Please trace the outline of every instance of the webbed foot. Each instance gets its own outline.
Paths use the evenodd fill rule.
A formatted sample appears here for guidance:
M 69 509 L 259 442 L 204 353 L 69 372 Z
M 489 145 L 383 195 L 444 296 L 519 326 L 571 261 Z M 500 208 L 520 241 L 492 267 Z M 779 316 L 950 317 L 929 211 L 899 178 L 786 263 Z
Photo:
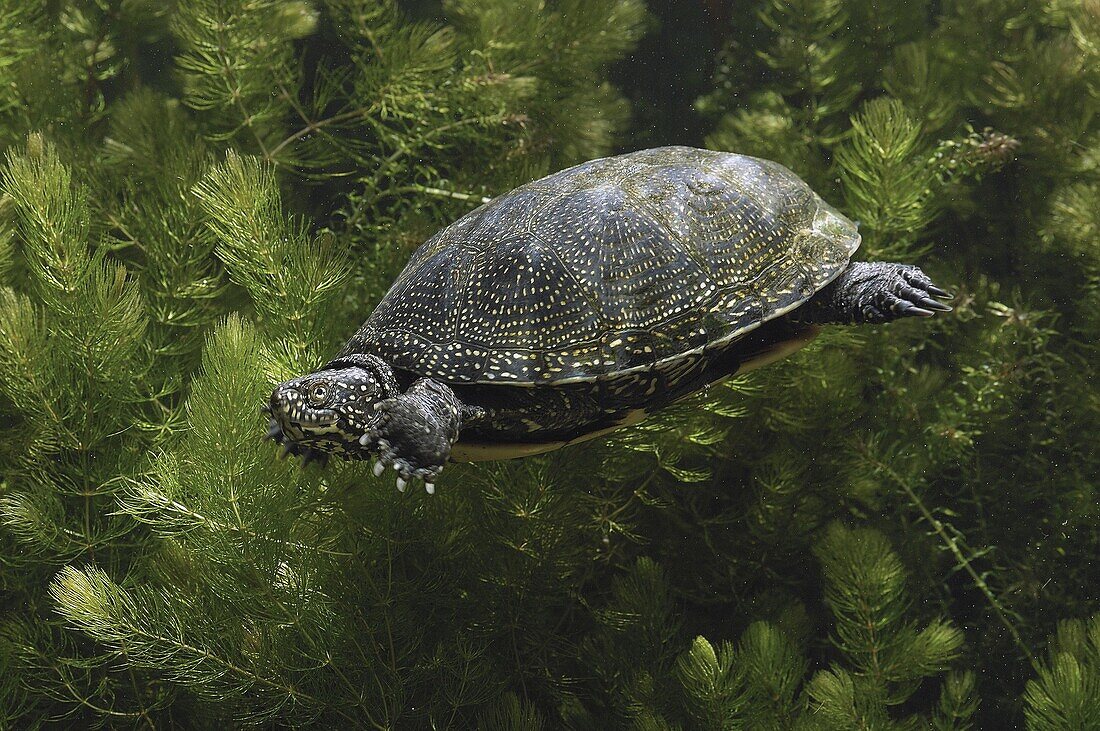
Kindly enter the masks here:
M 906 264 L 853 262 L 840 276 L 811 299 L 809 303 L 793 313 L 794 319 L 815 323 L 856 324 L 863 323 L 878 324 L 910 316 L 929 317 L 938 312 L 951 311 L 951 307 L 938 300 L 951 297 L 950 293 L 933 284 L 930 278 L 918 267 Z
M 397 472 L 397 488 L 403 492 L 411 481 L 422 481 L 427 493 L 434 494 L 435 481 L 441 472 L 450 454 L 451 445 L 457 440 L 462 422 L 463 406 L 450 388 L 429 379 L 422 379 L 412 385 L 404 394 L 378 403 L 378 416 L 372 427 L 360 439 L 360 445 L 377 453 L 374 474 L 379 477 L 388 466 Z
M 417 452 L 412 451 L 415 440 L 411 440 L 396 427 L 391 424 L 386 436 L 382 436 L 382 432 L 372 430 L 360 438 L 360 444 L 371 449 L 377 453 L 377 458 L 374 464 L 373 473 L 376 477 L 381 477 L 387 467 L 391 467 L 397 472 L 396 487 L 400 492 L 404 492 L 410 482 L 423 481 L 427 494 L 434 494 L 435 488 L 434 481 L 442 471 L 444 461 L 434 461 L 430 456 L 426 459 L 419 457 Z M 446 448 L 449 454 L 449 443 Z
M 865 322 L 880 322 L 895 319 L 887 315 L 931 317 L 935 312 L 948 312 L 953 308 L 939 301 L 934 297 L 951 298 L 945 290 L 935 286 L 919 267 L 908 265 L 894 265 L 896 269 L 894 279 L 878 292 L 872 303 L 865 307 Z

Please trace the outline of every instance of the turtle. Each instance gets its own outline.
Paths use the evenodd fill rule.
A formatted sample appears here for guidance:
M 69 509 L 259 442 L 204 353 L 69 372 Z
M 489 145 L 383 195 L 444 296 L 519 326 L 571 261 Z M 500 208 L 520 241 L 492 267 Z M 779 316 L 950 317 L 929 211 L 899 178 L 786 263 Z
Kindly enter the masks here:
M 592 160 L 527 183 L 474 209 L 421 244 L 373 312 L 337 355 L 315 371 L 277 385 L 263 409 L 270 417 L 269 437 L 306 462 L 376 457 L 375 475 L 392 466 L 400 491 L 416 479 L 431 493 L 446 462 L 507 459 L 541 453 L 597 437 L 633 423 L 712 384 L 782 358 L 806 344 L 826 325 L 874 324 L 950 311 L 949 295 L 913 264 L 851 261 L 861 241 L 856 224 L 824 200 L 793 172 L 776 162 L 734 153 L 672 145 Z

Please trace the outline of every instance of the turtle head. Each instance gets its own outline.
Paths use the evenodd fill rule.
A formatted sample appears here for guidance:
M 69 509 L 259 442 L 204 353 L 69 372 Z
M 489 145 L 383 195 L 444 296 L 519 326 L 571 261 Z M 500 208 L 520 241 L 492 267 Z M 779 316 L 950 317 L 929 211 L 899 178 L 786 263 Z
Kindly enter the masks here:
M 330 453 L 352 458 L 366 456 L 359 441 L 376 419 L 377 406 L 381 401 L 398 395 L 399 389 L 391 368 L 379 358 L 369 355 L 357 355 L 350 359 L 342 358 L 330 363 L 320 370 L 279 384 L 262 410 L 270 416 L 269 438 L 283 445 L 283 454 L 301 454 L 306 461 L 325 461 Z

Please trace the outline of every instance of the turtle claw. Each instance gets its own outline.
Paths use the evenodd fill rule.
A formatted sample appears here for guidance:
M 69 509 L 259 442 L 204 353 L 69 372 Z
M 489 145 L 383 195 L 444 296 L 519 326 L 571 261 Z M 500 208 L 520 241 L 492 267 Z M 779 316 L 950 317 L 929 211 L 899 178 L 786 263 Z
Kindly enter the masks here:
M 365 446 L 369 444 L 378 451 L 378 455 L 371 471 L 375 477 L 381 477 L 387 467 L 391 467 L 397 473 L 396 486 L 399 492 L 406 492 L 408 485 L 415 481 L 423 481 L 427 494 L 435 494 L 435 485 L 432 481 L 439 473 L 439 469 L 415 466 L 411 461 L 398 455 L 389 441 L 374 434 L 367 434 L 360 438 L 360 444 Z
M 917 266 L 904 264 L 881 262 L 853 262 L 838 277 L 811 300 L 804 313 L 793 315 L 794 321 L 829 324 L 882 324 L 906 317 L 929 317 L 938 312 L 949 312 L 953 308 L 936 298 L 950 296 L 946 291 L 934 285 L 929 277 Z
M 930 310 L 945 312 L 952 311 L 952 307 L 929 297 L 921 297 L 916 303 L 921 307 Z
M 929 278 L 918 267 L 903 265 L 898 267 L 899 278 L 891 289 L 880 293 L 880 303 L 876 303 L 878 311 L 886 311 L 881 305 L 887 305 L 886 309 L 900 316 L 932 317 L 936 312 L 949 312 L 954 308 L 934 298 L 936 297 L 950 297 L 946 291 L 934 285 Z
M 929 293 L 937 297 L 948 299 L 953 299 L 955 295 L 934 285 L 928 285 L 926 288 Z

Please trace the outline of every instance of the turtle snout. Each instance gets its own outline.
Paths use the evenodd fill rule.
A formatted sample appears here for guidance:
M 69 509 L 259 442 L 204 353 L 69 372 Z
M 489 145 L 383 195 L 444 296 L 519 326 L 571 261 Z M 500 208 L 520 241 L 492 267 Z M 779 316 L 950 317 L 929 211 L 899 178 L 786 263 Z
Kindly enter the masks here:
M 302 399 L 298 389 L 291 385 L 283 383 L 277 386 L 273 391 L 269 399 L 268 409 L 270 414 L 276 418 L 283 416 L 292 417 L 296 411 L 300 411 Z
M 280 403 L 277 397 L 279 389 L 276 389 L 272 394 L 267 403 L 263 404 L 260 408 L 261 414 L 265 415 L 269 418 L 268 430 L 264 438 L 279 444 L 283 444 L 286 438 L 281 419 L 278 417 L 281 413 Z
M 267 403 L 261 407 L 261 412 L 269 416 L 269 424 L 266 438 L 282 446 L 278 458 L 285 459 L 288 455 L 303 456 L 303 467 L 315 461 L 323 467 L 328 461 L 329 455 L 310 446 L 303 441 L 307 436 L 306 431 L 296 417 L 305 409 L 298 389 L 282 383 L 273 391 Z
M 295 440 L 300 440 L 308 436 L 317 429 L 326 430 L 338 420 L 339 415 L 331 385 L 317 379 L 302 378 L 285 382 L 277 386 L 272 392 L 267 409 L 270 416 L 282 428 L 284 435 Z

